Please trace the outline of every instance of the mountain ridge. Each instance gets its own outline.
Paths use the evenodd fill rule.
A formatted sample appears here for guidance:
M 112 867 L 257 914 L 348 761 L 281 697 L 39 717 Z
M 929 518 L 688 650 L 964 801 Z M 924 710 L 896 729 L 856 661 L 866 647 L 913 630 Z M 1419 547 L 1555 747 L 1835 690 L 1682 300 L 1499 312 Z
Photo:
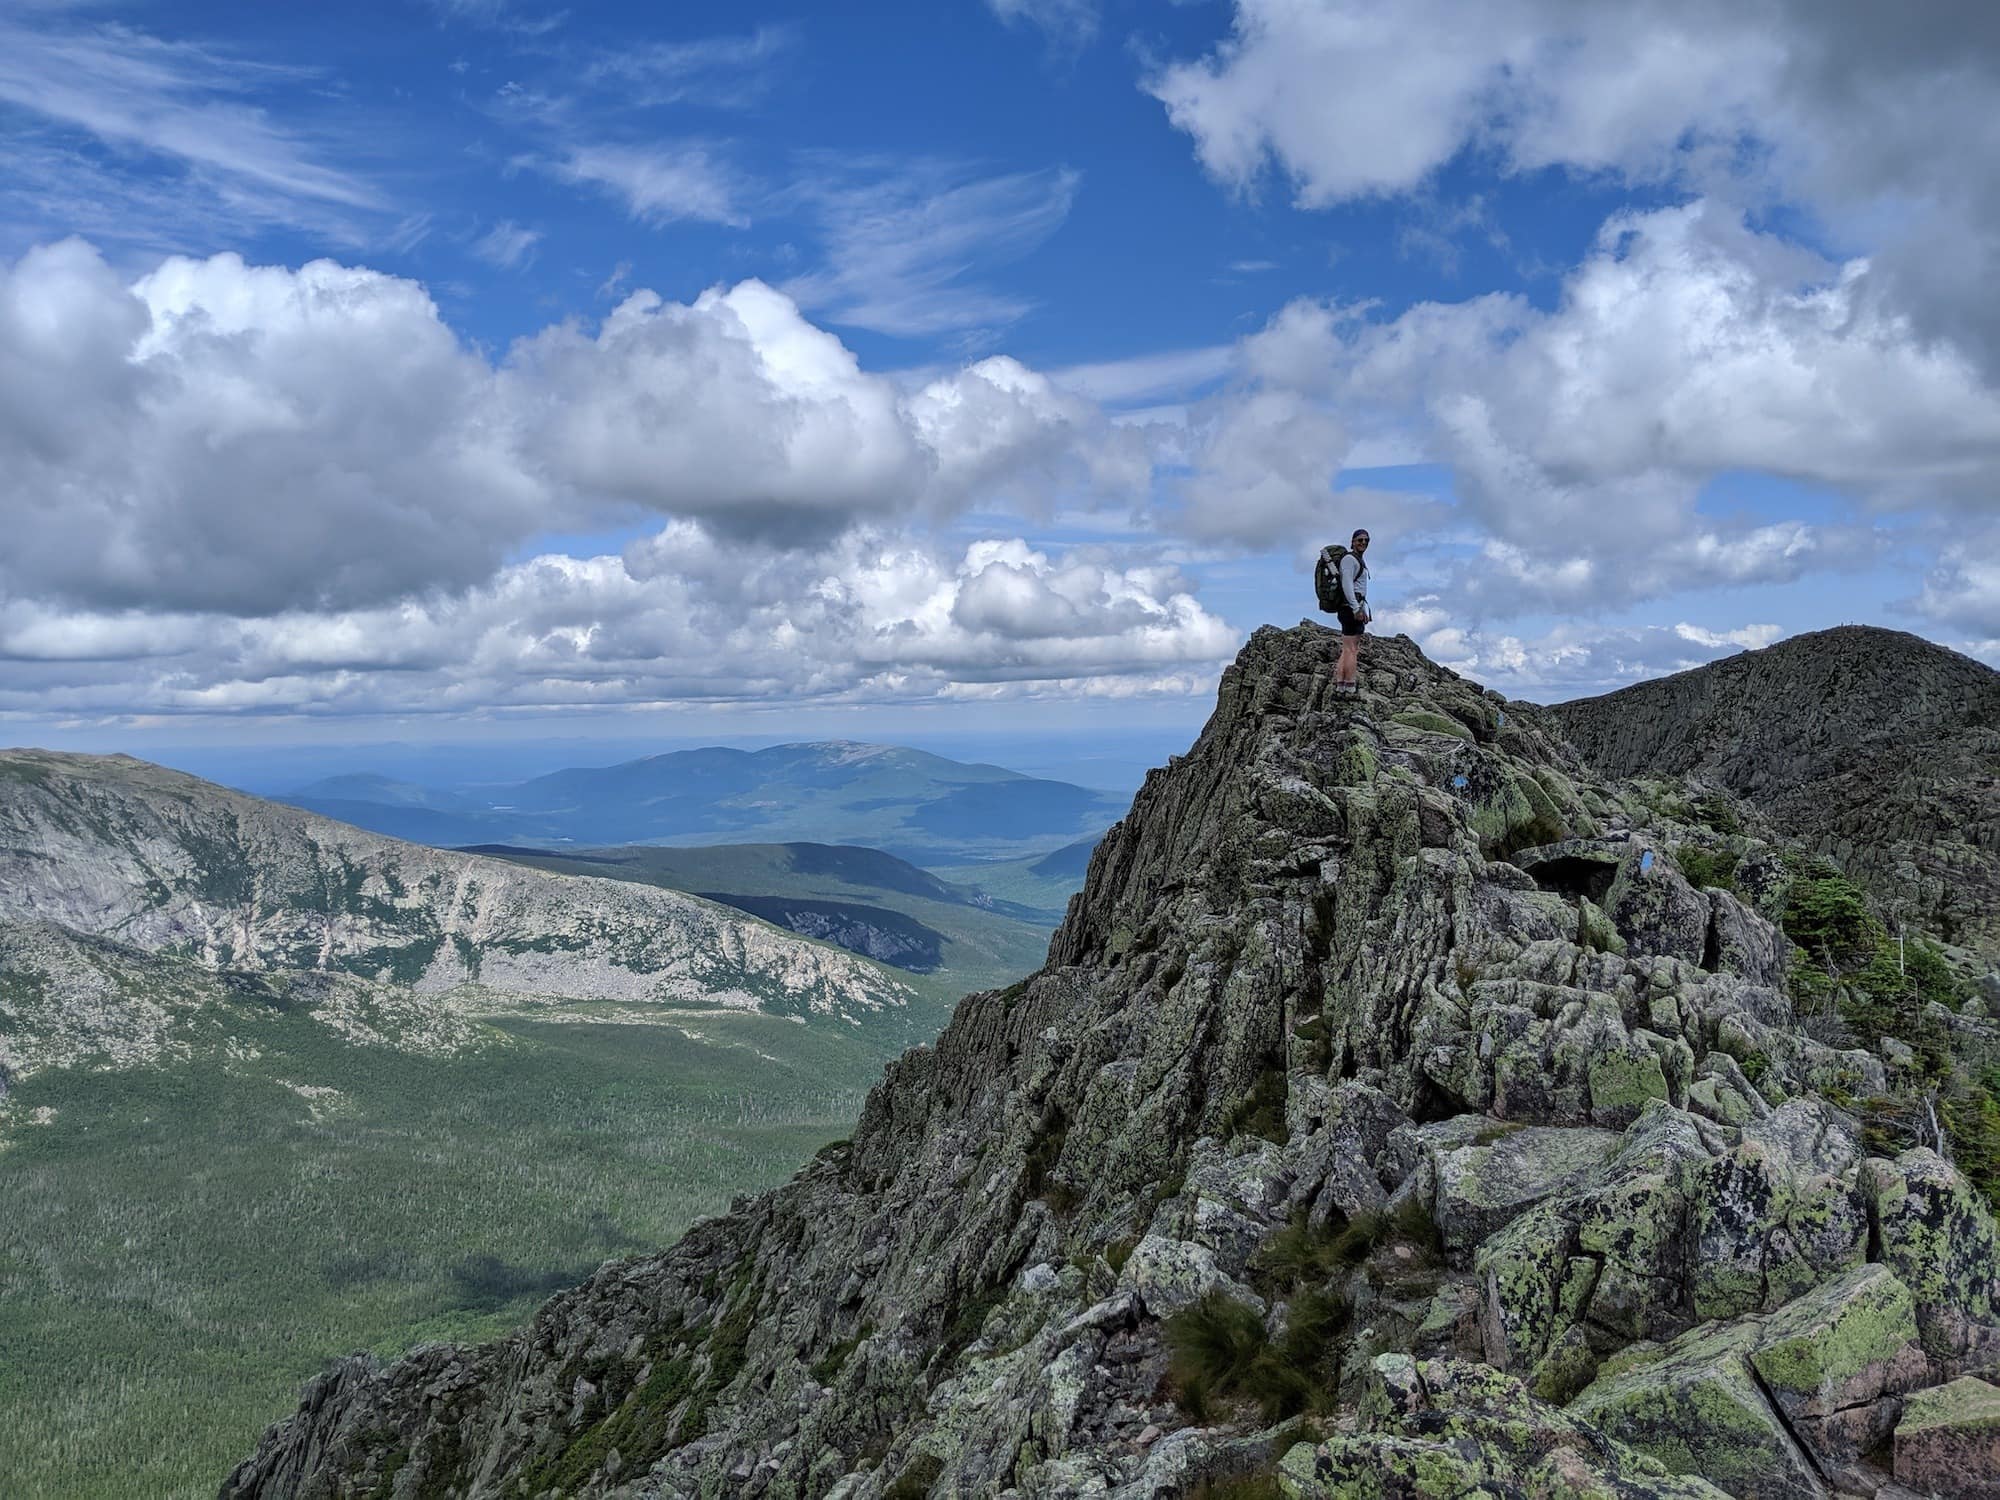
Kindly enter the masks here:
M 509 785 L 482 788 L 482 798 L 360 773 L 321 779 L 276 799 L 386 834 L 448 845 L 498 843 L 558 848 L 571 845 L 804 842 L 882 847 L 897 855 L 937 863 L 1045 852 L 1108 822 L 1123 806 L 1115 795 L 980 762 L 962 762 L 908 747 L 847 741 L 805 741 L 753 750 L 719 747 L 669 751 L 602 766 L 569 767 Z
M 337 970 L 435 993 L 467 986 L 518 996 L 713 1004 L 854 1018 L 907 1003 L 907 991 L 864 962 L 680 893 L 620 882 L 553 875 L 509 863 L 403 843 L 124 756 L 96 757 L 59 752 L 11 751 L 0 755 L 0 920 L 50 921 L 156 952 L 183 953 L 213 968 Z
M 1550 719 L 1598 770 L 1611 777 L 1698 775 L 1746 799 L 1786 834 L 1838 859 L 1890 912 L 1953 941 L 1981 947 L 1991 963 L 2000 963 L 2000 671 L 1916 635 L 1856 624 L 1808 633 L 1683 672 L 1545 709 Z
M 967 996 L 941 1037 L 891 1063 L 847 1143 L 657 1255 L 607 1265 L 508 1341 L 334 1365 L 223 1485 L 226 1500 L 413 1490 L 469 1495 L 884 1497 L 1102 1495 L 1156 1500 L 1259 1474 L 1296 1500 L 1486 1492 L 1681 1497 L 1874 1493 L 1887 1481 L 1872 1455 L 1894 1437 L 1897 1469 L 1936 1461 L 1934 1428 L 1898 1425 L 1922 1391 L 2000 1367 L 2000 1234 L 1975 1191 L 1931 1148 L 1868 1138 L 1835 1099 L 1886 1096 L 1902 1063 L 1809 1034 L 1793 1011 L 1787 938 L 1748 900 L 1682 876 L 1679 826 L 1639 822 L 1543 717 L 1430 664 L 1406 637 L 1372 642 L 1362 702 L 1334 693 L 1336 635 L 1308 625 L 1258 631 L 1223 677 L 1214 714 L 1191 750 L 1154 773 L 1098 849 L 1043 970 L 1017 986 Z

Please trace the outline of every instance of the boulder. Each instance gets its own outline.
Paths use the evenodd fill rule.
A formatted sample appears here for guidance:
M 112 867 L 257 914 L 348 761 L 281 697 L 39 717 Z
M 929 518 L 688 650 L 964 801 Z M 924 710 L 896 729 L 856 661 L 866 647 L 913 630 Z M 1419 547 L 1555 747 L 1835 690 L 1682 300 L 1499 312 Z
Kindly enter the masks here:
M 1862 1265 L 1788 1304 L 1766 1318 L 1750 1361 L 1765 1389 L 1824 1472 L 1851 1472 L 1858 1461 L 1890 1435 L 1902 1406 L 1897 1397 L 1928 1379 L 1911 1293 L 1884 1265 Z
M 1320 1077 L 1296 1079 L 1287 1096 L 1287 1124 L 1291 1139 L 1290 1158 L 1298 1165 L 1290 1196 L 1290 1207 L 1307 1209 L 1314 1228 L 1382 1209 L 1391 1190 L 1406 1178 L 1418 1159 L 1414 1148 L 1391 1149 L 1390 1141 L 1413 1127 L 1409 1116 L 1380 1089 L 1352 1080 L 1331 1084 Z
M 1357 1431 L 1291 1447 L 1279 1464 L 1279 1487 L 1294 1500 L 1435 1500 L 1442 1496 L 1619 1496 L 1626 1500 L 1722 1500 L 1723 1492 L 1699 1477 L 1676 1475 L 1557 1408 L 1534 1398 L 1520 1382 L 1481 1365 L 1453 1360 L 1411 1361 L 1405 1356 L 1380 1355 L 1368 1373 Z
M 1945 1373 L 1954 1374 L 2000 1357 L 2000 1230 L 1975 1189 L 1955 1169 L 1929 1149 L 1907 1150 L 1892 1162 L 1870 1158 L 1861 1172 L 1861 1186 L 1869 1201 L 1880 1244 L 1880 1259 L 1894 1271 L 1914 1295 L 1924 1349 Z
M 1920 1492 L 1966 1500 L 2000 1500 L 2000 1388 L 1970 1376 L 1911 1395 L 1894 1433 L 1893 1462 L 1896 1481 Z
M 1665 1347 L 1610 1362 L 1605 1372 L 1570 1403 L 1568 1412 L 1656 1459 L 1674 1473 L 1704 1476 L 1740 1500 L 1824 1500 L 1825 1492 L 1809 1460 L 1763 1394 L 1750 1360 L 1759 1334 L 1753 1319 L 1738 1323 L 1698 1327 Z
M 1601 905 L 1633 954 L 1670 957 L 1698 965 L 1706 952 L 1711 907 L 1708 899 L 1689 885 L 1669 861 L 1649 847 L 1637 844 L 1629 851 Z
M 1214 1251 L 1204 1245 L 1147 1234 L 1134 1249 L 1122 1273 L 1119 1285 L 1137 1292 L 1150 1315 L 1165 1320 L 1217 1291 L 1254 1308 L 1260 1315 L 1266 1310 L 1263 1300 L 1219 1267 Z
M 1491 1142 L 1463 1146 L 1437 1155 L 1434 1215 L 1448 1256 L 1461 1265 L 1479 1245 L 1534 1204 L 1561 1191 L 1601 1165 L 1618 1146 L 1619 1137 L 1612 1132 L 1587 1128 L 1529 1127 L 1514 1129 L 1488 1124 L 1501 1132 Z
M 1858 1188 L 1860 1150 L 1847 1125 L 1828 1105 L 1797 1099 L 1743 1126 L 1741 1144 L 1707 1164 L 1696 1187 L 1695 1250 L 1691 1266 L 1693 1310 L 1701 1318 L 1722 1318 L 1773 1307 L 1860 1262 L 1866 1251 L 1869 1218 Z
M 1731 972 L 1749 983 L 1776 993 L 1784 988 L 1789 972 L 1789 944 L 1779 929 L 1727 891 L 1711 888 L 1705 892 L 1710 904 L 1710 925 L 1703 959 L 1705 967 Z
M 1670 1339 L 1695 1321 L 1687 1302 L 1690 1201 L 1721 1140 L 1714 1127 L 1663 1103 L 1654 1103 L 1618 1140 L 1615 1152 L 1585 1179 L 1522 1215 L 1480 1247 L 1473 1260 L 1483 1299 L 1482 1330 L 1486 1358 L 1500 1369 L 1532 1370 L 1568 1327 L 1589 1321 L 1610 1347 L 1637 1339 Z

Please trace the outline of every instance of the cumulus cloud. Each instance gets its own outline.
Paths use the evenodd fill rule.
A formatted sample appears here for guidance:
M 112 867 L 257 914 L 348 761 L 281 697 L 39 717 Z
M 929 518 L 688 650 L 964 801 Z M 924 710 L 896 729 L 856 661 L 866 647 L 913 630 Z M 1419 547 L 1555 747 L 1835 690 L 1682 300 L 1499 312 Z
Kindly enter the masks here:
M 1462 505 L 1484 533 L 1481 554 L 1454 591 L 1471 608 L 1584 610 L 1700 585 L 1790 581 L 1811 570 L 1859 563 L 1874 543 L 1868 526 L 1714 517 L 1698 506 L 1707 483 L 1724 472 L 1758 471 L 1845 493 L 1866 510 L 1988 510 L 2000 481 L 2000 394 L 1958 348 L 1930 338 L 1875 294 L 1869 262 L 1826 263 L 1706 200 L 1611 220 L 1551 311 L 1507 294 L 1416 306 L 1390 320 L 1372 320 L 1364 310 L 1298 302 L 1242 345 L 1239 364 L 1260 391 L 1292 391 L 1368 431 L 1400 424 L 1416 432 L 1432 457 L 1452 464 Z M 1335 445 L 1329 428 L 1312 438 L 1243 445 L 1256 462 L 1281 449 L 1314 460 L 1300 474 L 1313 479 Z M 1217 487 L 1220 508 L 1240 482 Z
M 1743 650 L 1768 646 L 1786 633 L 1776 625 L 1755 623 L 1718 630 L 1691 624 L 1607 628 L 1584 623 L 1564 623 L 1539 634 L 1527 635 L 1458 623 L 1458 610 L 1437 596 L 1423 596 L 1379 612 L 1379 628 L 1410 634 L 1433 660 L 1508 694 L 1546 703 L 1609 691 L 1638 680 L 1693 668 Z
M 1242 192 L 1276 171 L 1302 207 L 1412 192 L 1468 151 L 1516 174 L 1551 167 L 1708 190 L 1725 181 L 1734 194 L 1809 205 L 1844 235 L 1877 251 L 1882 282 L 1928 333 L 1967 340 L 1990 363 L 2000 359 L 2000 313 L 1988 291 L 2000 259 L 2000 139 L 2000 10 L 1985 4 L 1942 4 L 1898 11 L 1856 0 L 1692 0 L 1671 6 L 1581 4 L 1576 0 L 1492 0 L 1470 8 L 1452 0 L 1236 0 L 1232 35 L 1206 56 L 1165 64 L 1146 83 L 1212 175 Z
M 12 538 L 0 562 L 0 587 L 100 606 L 267 612 L 308 600 L 347 605 L 486 578 L 510 544 L 540 517 L 546 497 L 491 422 L 490 374 L 438 318 L 436 308 L 414 283 L 320 260 L 295 271 L 249 267 L 232 254 L 201 262 L 174 259 L 127 287 L 91 248 L 74 241 L 32 252 L 0 273 L 0 510 Z
M 1942 548 L 1914 604 L 1929 619 L 1964 632 L 1987 647 L 2000 638 L 2000 524 L 1989 523 L 1958 534 Z
M 837 338 L 806 321 L 788 298 L 753 280 L 679 305 L 644 291 L 625 299 L 594 334 L 571 325 L 554 326 L 514 347 L 501 378 L 502 404 L 524 424 L 524 440 L 549 473 L 581 489 L 667 511 L 698 515 L 734 532 L 804 523 L 824 532 L 860 514 L 908 509 L 924 492 L 928 453 L 904 418 L 893 384 L 865 372 Z
M 852 533 L 817 555 L 724 543 L 691 522 L 675 522 L 616 557 L 541 556 L 505 568 L 467 592 L 351 610 L 293 611 L 262 618 L 66 609 L 19 602 L 0 607 L 0 713 L 448 713 L 600 707 L 610 711 L 668 702 L 820 701 L 874 702 L 961 692 L 982 696 L 1180 693 L 1211 680 L 1238 637 L 1193 598 L 1187 580 L 1171 567 L 1076 550 L 1060 556 L 1017 539 L 986 540 L 952 552 L 877 533 Z
M 293 269 L 175 258 L 128 285 L 89 246 L 70 240 L 0 268 L 0 513 L 15 540 L 0 557 L 0 593 L 96 610 L 145 609 L 253 616 L 362 609 L 480 585 L 533 535 L 647 513 L 689 520 L 730 541 L 815 547 L 870 522 L 1096 494 L 1129 504 L 1149 483 L 1150 454 L 1140 435 L 1113 428 L 1095 406 L 1011 359 L 992 357 L 910 388 L 870 370 L 783 294 L 752 280 L 681 303 L 635 292 L 593 329 L 566 322 L 519 341 L 497 364 L 462 344 L 417 283 L 324 260 Z

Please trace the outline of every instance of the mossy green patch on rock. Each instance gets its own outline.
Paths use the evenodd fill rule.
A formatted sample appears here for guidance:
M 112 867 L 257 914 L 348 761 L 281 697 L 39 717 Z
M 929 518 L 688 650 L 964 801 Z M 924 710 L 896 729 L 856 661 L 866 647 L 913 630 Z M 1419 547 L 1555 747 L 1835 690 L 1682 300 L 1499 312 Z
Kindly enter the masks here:
M 1624 1500 L 1720 1500 L 1722 1492 L 1698 1477 L 1677 1476 L 1554 1406 L 1535 1399 L 1519 1381 L 1482 1366 L 1455 1360 L 1433 1360 L 1417 1365 L 1408 1377 L 1394 1371 L 1384 1399 L 1366 1402 L 1360 1428 L 1316 1446 L 1294 1445 L 1279 1463 L 1279 1477 L 1285 1493 L 1297 1500 L 1440 1500 L 1497 1500 L 1503 1496 L 1620 1497 Z
M 1750 1357 L 1753 1366 L 1789 1416 L 1820 1415 L 1915 1384 L 1925 1371 L 1911 1293 L 1886 1266 L 1872 1264 L 1856 1268 L 1777 1310 L 1765 1321 L 1759 1345 Z
M 1428 733 L 1452 736 L 1470 743 L 1475 739 L 1472 732 L 1458 721 L 1440 713 L 1419 710 L 1396 713 L 1393 722 Z
M 1598 1379 L 1570 1404 L 1570 1412 L 1650 1455 L 1678 1474 L 1697 1474 L 1731 1491 L 1800 1500 L 1818 1500 L 1821 1490 L 1811 1468 L 1760 1391 L 1747 1357 L 1757 1335 L 1754 1326 L 1713 1324 L 1682 1336 L 1655 1361 Z

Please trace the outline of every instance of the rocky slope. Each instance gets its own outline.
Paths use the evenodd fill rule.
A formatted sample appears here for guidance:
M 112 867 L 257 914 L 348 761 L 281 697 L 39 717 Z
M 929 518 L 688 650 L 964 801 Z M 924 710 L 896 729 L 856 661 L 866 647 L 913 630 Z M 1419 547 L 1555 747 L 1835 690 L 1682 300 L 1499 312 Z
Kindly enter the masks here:
M 1191 752 L 1155 774 L 1098 851 L 1044 970 L 1019 986 L 967 997 L 942 1037 L 891 1065 L 850 1142 L 655 1257 L 608 1265 L 498 1345 L 422 1348 L 386 1368 L 360 1356 L 335 1364 L 222 1488 L 225 1497 L 433 1496 L 1168 1497 L 1256 1473 L 1288 1495 L 1823 1496 L 1885 1493 L 1891 1472 L 1916 1491 L 1993 1493 L 1965 1479 L 2000 1367 L 2000 1234 L 1976 1193 L 1932 1150 L 1873 1155 L 1845 1102 L 1897 1086 L 1882 1056 L 1817 1043 L 1794 1026 L 1784 938 L 1730 892 L 1692 887 L 1669 850 L 1538 718 L 1427 662 L 1407 639 L 1372 642 L 1362 703 L 1332 697 L 1337 637 L 1313 625 L 1259 632 L 1224 678 L 1215 715 Z
M 690 1003 L 855 1018 L 906 1004 L 911 992 L 874 965 L 680 893 L 620 882 L 551 874 L 495 860 L 404 844 L 126 757 L 10 751 L 0 755 L 0 921 L 51 923 L 150 952 L 189 957 L 212 969 L 332 971 L 438 993 L 473 984 L 490 993 L 548 998 Z
M 1852 625 L 1803 635 L 1679 674 L 1551 708 L 1548 717 L 1598 771 L 1613 777 L 1699 775 L 1745 798 L 1764 811 L 1781 831 L 1837 859 L 1892 913 L 2000 961 L 2000 672 L 1911 634 Z
M 302 1012 L 354 1046 L 386 1046 L 427 1055 L 448 1055 L 508 1043 L 503 1035 L 430 996 L 344 974 L 313 971 L 216 972 L 190 960 L 164 957 L 48 923 L 0 922 L 0 1101 L 12 1085 L 52 1067 L 113 1071 L 180 1061 L 239 1042 L 243 1015 Z

